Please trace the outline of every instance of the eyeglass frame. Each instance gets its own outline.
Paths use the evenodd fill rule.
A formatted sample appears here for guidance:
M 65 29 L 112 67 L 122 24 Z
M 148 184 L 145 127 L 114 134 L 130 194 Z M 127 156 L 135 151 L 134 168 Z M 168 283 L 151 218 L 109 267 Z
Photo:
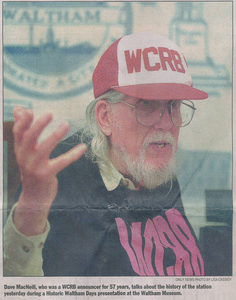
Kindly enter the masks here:
M 191 100 L 185 99 L 184 101 L 187 101 L 191 103 L 192 105 L 192 106 L 185 104 L 193 109 L 193 113 L 191 118 L 189 122 L 183 126 L 178 126 L 174 124 L 172 117 L 172 104 L 175 101 L 182 101 L 184 100 L 171 100 L 171 103 L 163 105 L 163 108 L 160 114 L 160 120 L 159 118 L 158 123 L 161 119 L 165 111 L 165 107 L 169 106 L 171 109 L 170 111 L 171 121 L 174 126 L 179 128 L 183 127 L 187 127 L 185 126 L 189 125 L 193 118 L 195 111 L 197 110 L 194 104 Z M 141 125 L 147 127 L 151 127 L 154 125 L 145 125 L 139 122 L 138 118 L 137 117 L 137 112 L 136 108 L 139 102 L 142 101 L 160 101 L 158 100 L 153 100 L 139 99 L 135 105 L 133 105 L 122 100 L 118 101 L 125 104 L 135 109 L 135 113 L 136 121 Z

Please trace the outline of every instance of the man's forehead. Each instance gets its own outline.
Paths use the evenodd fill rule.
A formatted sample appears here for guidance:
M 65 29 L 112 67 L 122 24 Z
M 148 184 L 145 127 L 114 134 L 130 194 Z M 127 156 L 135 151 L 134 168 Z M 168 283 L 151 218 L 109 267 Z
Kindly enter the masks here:
M 140 100 L 155 102 L 160 102 L 160 104 L 163 103 L 163 104 L 167 104 L 173 101 L 174 100 L 150 100 L 143 98 L 140 97 L 140 98 L 130 96 L 126 95 L 125 96 L 123 100 L 124 101 L 134 105 Z
M 137 101 L 141 99 L 139 98 L 134 97 L 126 95 L 125 96 L 123 100 L 129 103 L 133 103 L 132 104 L 137 102 Z

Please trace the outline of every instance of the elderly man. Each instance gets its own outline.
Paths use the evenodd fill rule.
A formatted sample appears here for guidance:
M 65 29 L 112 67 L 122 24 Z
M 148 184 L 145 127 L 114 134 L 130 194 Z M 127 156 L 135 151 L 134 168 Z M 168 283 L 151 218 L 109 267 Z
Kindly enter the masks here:
M 184 213 L 179 187 L 175 174 L 175 156 L 180 128 L 189 124 L 196 108 L 191 100 L 207 98 L 207 94 L 192 87 L 192 81 L 183 55 L 177 45 L 168 39 L 156 33 L 142 32 L 123 37 L 111 45 L 102 56 L 93 74 L 93 83 L 95 99 L 87 108 L 88 127 L 56 146 L 69 130 L 69 125 L 64 123 L 39 145 L 38 140 L 41 133 L 52 119 L 52 114 L 46 114 L 33 123 L 33 112 L 19 107 L 14 109 L 15 124 L 13 129 L 15 140 L 15 151 L 22 177 L 22 188 L 19 192 L 19 198 L 8 219 L 5 229 L 5 259 L 4 263 L 5 275 L 30 276 L 109 276 L 160 275 L 204 275 L 204 263 L 193 231 Z

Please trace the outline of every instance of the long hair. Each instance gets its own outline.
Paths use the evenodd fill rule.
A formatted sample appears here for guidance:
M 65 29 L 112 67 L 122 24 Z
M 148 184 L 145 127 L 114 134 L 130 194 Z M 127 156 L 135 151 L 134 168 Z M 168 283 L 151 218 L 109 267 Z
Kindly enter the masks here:
M 110 103 L 117 103 L 124 99 L 125 95 L 114 90 L 110 90 L 105 93 L 94 100 L 89 104 L 86 110 L 86 117 L 87 123 L 82 131 L 81 136 L 81 142 L 88 144 L 88 150 L 85 155 L 90 158 L 94 162 L 101 164 L 105 164 L 109 155 L 109 138 L 103 134 L 98 125 L 96 120 L 95 113 L 95 109 L 96 103 L 100 100 L 105 100 Z

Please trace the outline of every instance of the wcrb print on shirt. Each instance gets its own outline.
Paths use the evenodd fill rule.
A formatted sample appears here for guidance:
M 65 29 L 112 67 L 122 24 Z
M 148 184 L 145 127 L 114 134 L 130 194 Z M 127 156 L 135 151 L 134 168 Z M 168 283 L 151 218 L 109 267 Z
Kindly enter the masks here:
M 116 222 L 119 234 L 120 242 L 129 257 L 134 272 L 141 276 L 154 276 L 156 275 L 163 276 L 167 275 L 172 276 L 180 276 L 184 275 L 189 276 L 195 275 L 200 276 L 204 275 L 204 263 L 200 251 L 197 246 L 195 239 L 182 214 L 175 208 L 165 211 L 165 217 L 159 215 L 146 221 L 146 225 L 141 222 L 133 222 L 131 226 L 126 224 L 122 218 L 116 218 Z

